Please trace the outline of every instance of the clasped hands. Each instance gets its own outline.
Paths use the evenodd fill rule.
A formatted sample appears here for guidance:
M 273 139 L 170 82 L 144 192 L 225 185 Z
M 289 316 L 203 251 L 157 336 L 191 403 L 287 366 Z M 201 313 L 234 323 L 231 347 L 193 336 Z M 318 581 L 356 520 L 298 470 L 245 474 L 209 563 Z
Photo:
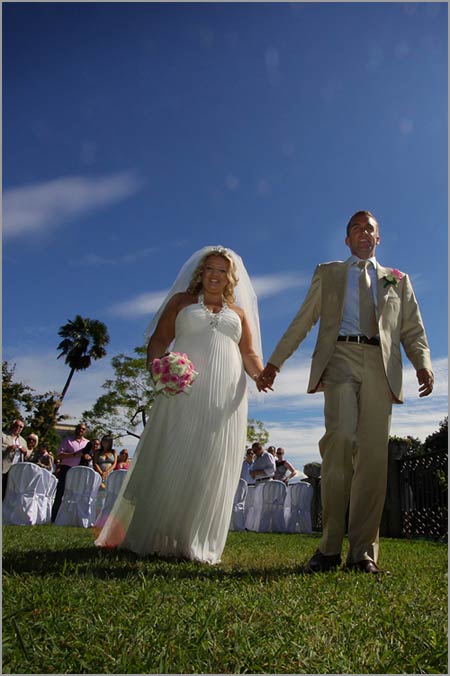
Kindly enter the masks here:
M 258 391 L 266 392 L 268 390 L 273 390 L 272 386 L 277 374 L 279 369 L 272 364 L 268 363 L 263 370 L 255 380 Z

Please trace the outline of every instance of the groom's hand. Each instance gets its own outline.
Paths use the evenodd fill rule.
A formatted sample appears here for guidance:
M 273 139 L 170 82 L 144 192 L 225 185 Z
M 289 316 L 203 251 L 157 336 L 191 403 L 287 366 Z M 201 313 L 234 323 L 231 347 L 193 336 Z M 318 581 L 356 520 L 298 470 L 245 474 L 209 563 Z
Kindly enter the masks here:
M 432 392 L 434 384 L 434 375 L 430 370 L 426 369 L 421 369 L 417 371 L 417 377 L 419 385 L 419 397 L 428 396 Z
M 257 387 L 259 391 L 265 391 L 268 389 L 273 390 L 272 386 L 279 369 L 275 366 L 269 363 L 268 363 L 260 374 L 256 382 Z

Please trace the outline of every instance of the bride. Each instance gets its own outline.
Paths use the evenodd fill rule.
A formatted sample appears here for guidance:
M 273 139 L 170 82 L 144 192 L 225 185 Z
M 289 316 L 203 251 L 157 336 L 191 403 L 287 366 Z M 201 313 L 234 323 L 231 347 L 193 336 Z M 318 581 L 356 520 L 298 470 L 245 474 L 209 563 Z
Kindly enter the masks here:
M 157 396 L 136 450 L 132 465 L 111 513 L 95 543 L 99 547 L 119 547 L 140 554 L 172 555 L 213 564 L 219 562 L 228 533 L 234 495 L 238 483 L 247 434 L 247 387 L 245 371 L 255 380 L 263 369 L 260 331 L 256 296 L 241 258 L 230 249 L 208 246 L 197 252 L 185 263 L 166 299 L 149 327 L 150 338 L 147 351 L 147 364 L 150 369 L 153 359 L 162 356 L 174 341 L 172 350 L 188 354 L 198 375 L 189 394 L 181 393 L 172 397 Z

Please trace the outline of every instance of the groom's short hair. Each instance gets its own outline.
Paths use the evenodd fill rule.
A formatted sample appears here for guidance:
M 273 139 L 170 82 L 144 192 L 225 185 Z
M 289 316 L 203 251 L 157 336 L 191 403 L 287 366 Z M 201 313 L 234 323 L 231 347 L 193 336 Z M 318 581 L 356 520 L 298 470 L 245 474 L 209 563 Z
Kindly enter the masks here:
M 346 232 L 348 238 L 350 231 L 350 230 L 354 220 L 356 217 L 364 215 L 370 218 L 375 222 L 377 227 L 377 231 L 379 232 L 379 225 L 377 220 L 373 214 L 369 211 L 365 210 L 360 210 L 353 214 L 349 221 L 347 225 Z

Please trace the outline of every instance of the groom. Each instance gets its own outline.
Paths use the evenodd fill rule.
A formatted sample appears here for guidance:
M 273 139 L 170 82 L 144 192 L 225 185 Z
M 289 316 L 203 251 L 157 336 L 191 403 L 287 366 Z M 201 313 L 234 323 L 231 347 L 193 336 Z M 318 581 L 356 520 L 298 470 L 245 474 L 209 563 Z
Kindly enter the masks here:
M 349 220 L 345 242 L 353 254 L 344 262 L 333 262 L 318 265 L 305 301 L 282 337 L 257 381 L 258 390 L 270 387 L 283 364 L 292 354 L 320 318 L 318 337 L 312 360 L 308 392 L 324 391 L 325 434 L 318 444 L 322 458 L 322 478 L 321 482 L 323 533 L 318 548 L 304 570 L 309 573 L 323 572 L 337 568 L 340 564 L 347 509 L 349 510 L 347 567 L 367 573 L 382 573 L 378 565 L 378 534 L 385 498 L 387 479 L 387 455 L 392 403 L 402 403 L 402 379 L 401 344 L 416 370 L 420 397 L 427 396 L 432 392 L 434 380 L 428 343 L 418 305 L 408 276 L 397 270 L 381 266 L 375 258 L 376 248 L 380 241 L 378 222 L 369 211 L 358 211 Z

